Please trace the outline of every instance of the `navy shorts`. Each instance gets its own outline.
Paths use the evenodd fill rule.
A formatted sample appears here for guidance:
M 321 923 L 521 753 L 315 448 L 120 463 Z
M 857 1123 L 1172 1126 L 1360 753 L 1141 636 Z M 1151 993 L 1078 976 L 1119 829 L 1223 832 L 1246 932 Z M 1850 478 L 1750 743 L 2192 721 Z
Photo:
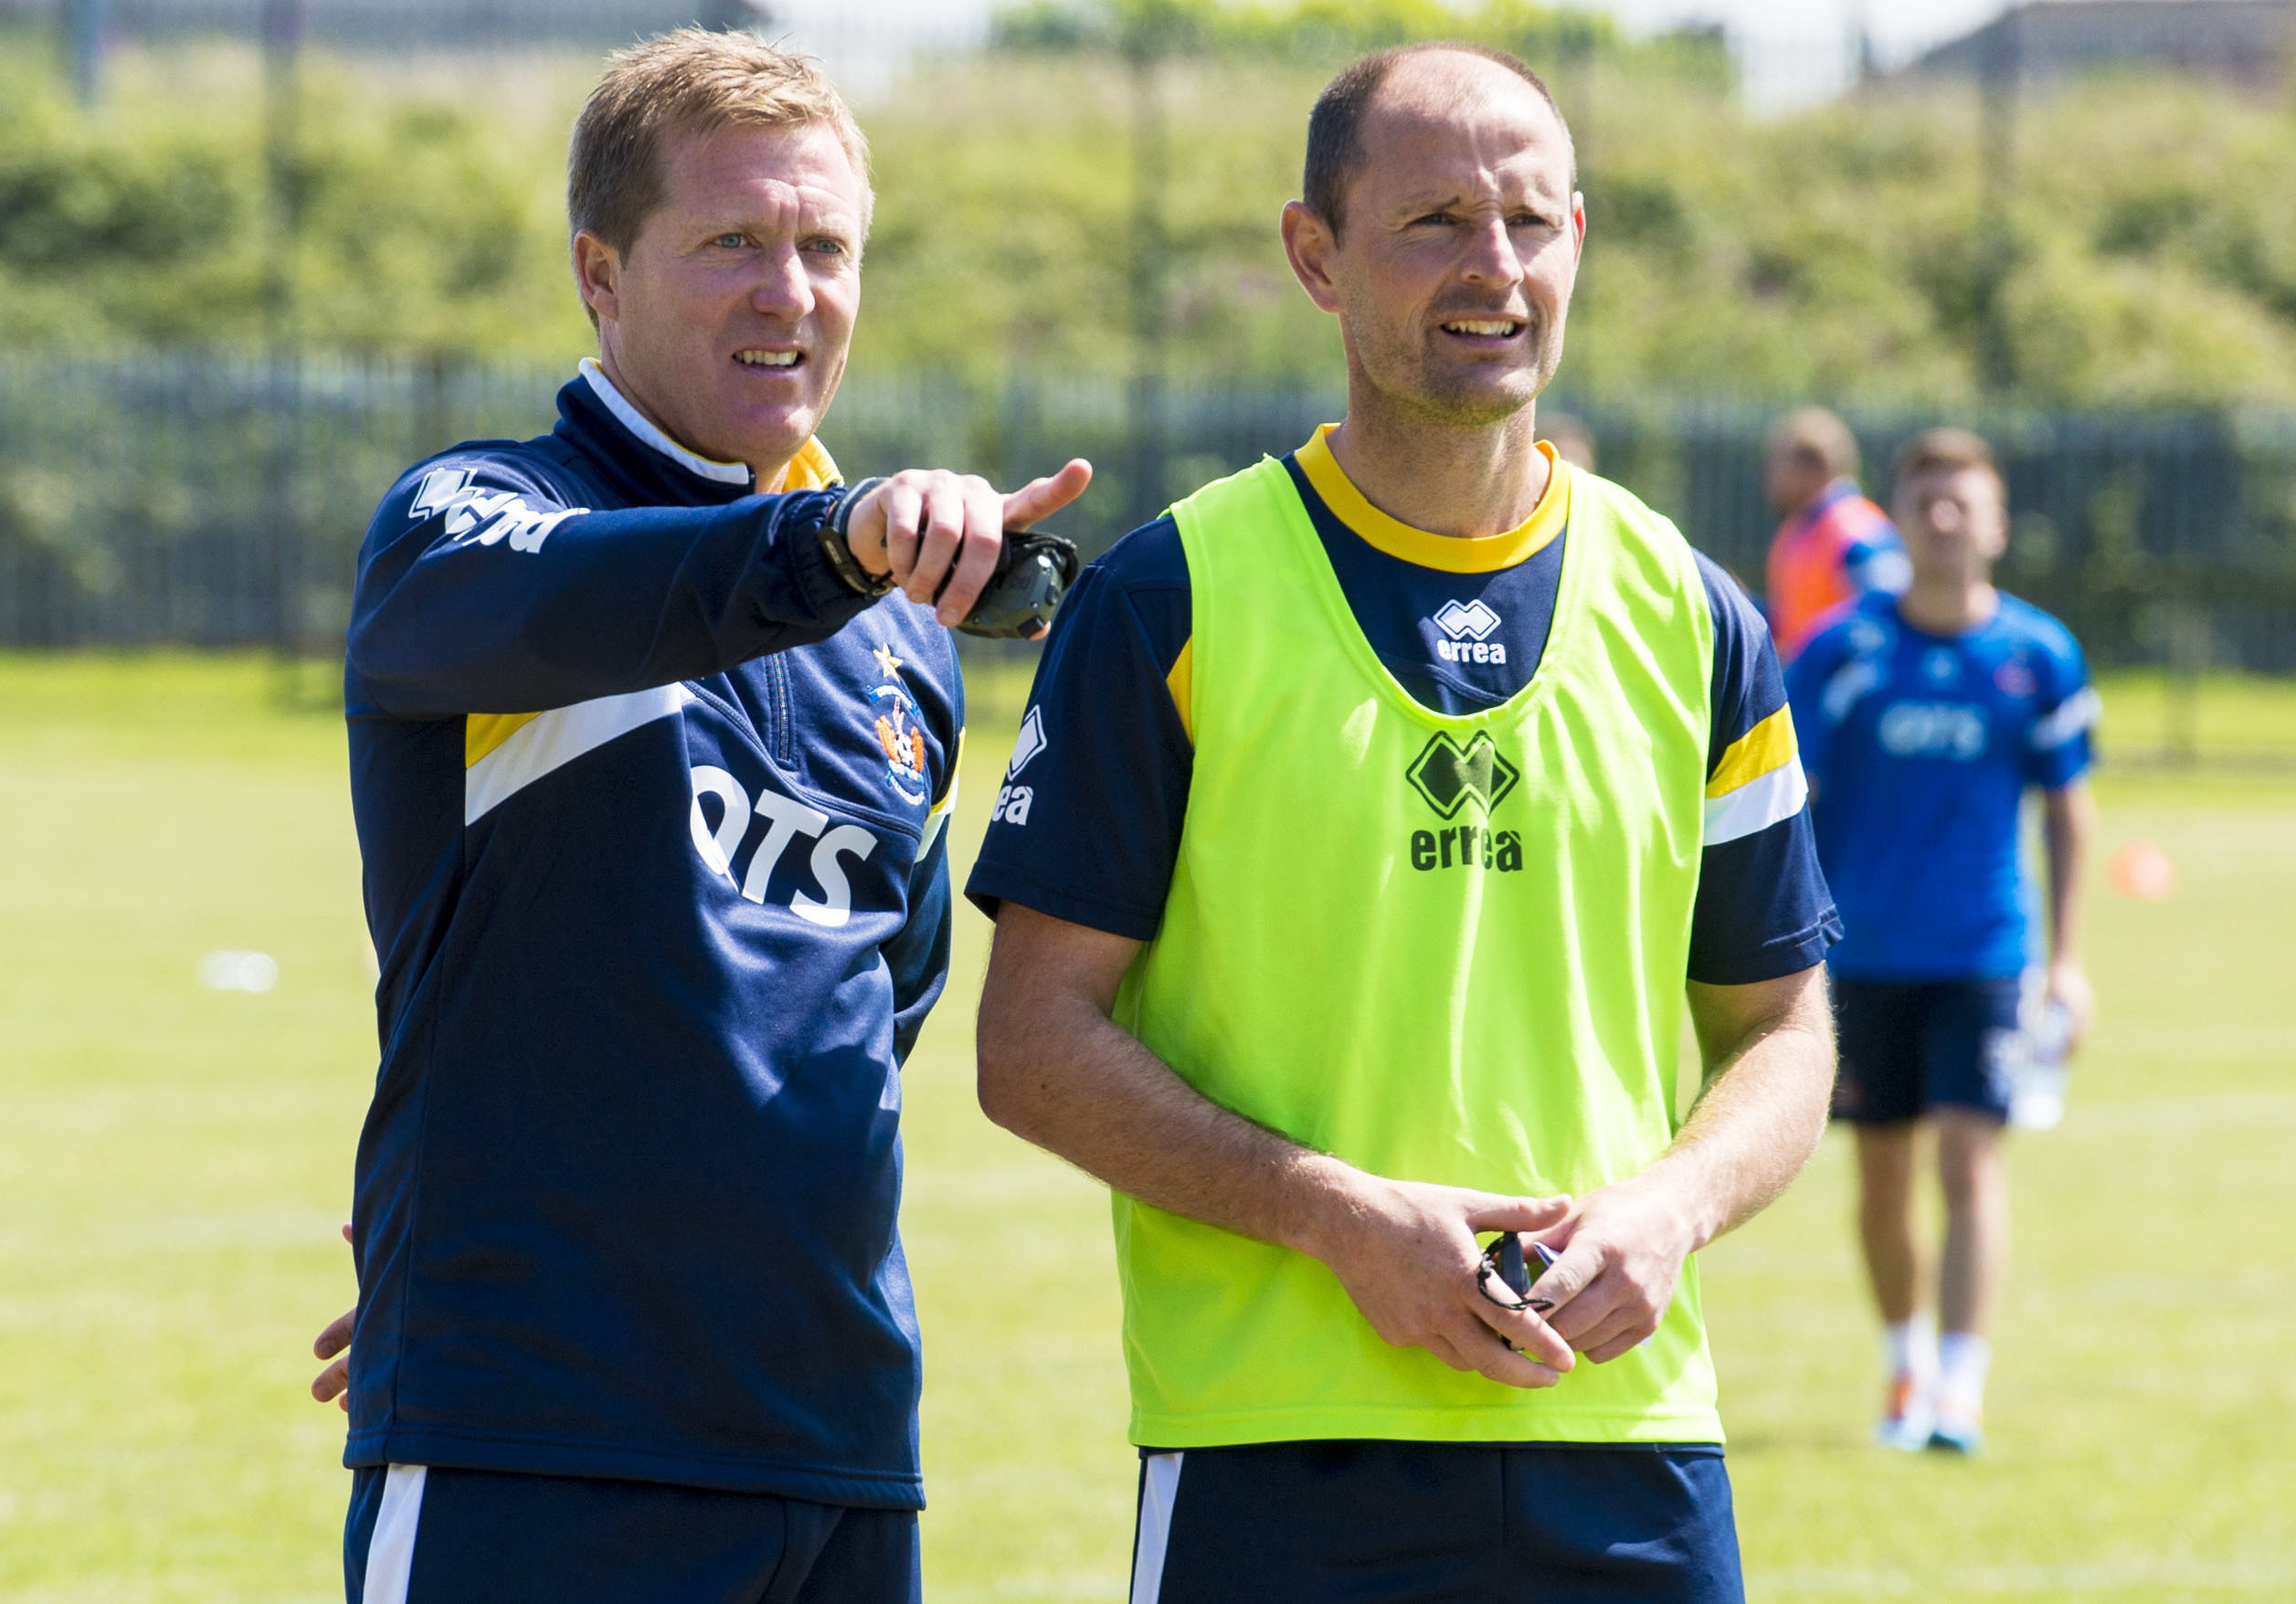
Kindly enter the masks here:
M 1336 1440 L 1144 1452 L 1130 1604 L 1331 1604 L 1376 1599 L 1384 1604 L 1741 1604 L 1743 1591 L 1730 1483 L 1719 1445 L 1644 1447 Z
M 1974 1109 L 2005 1121 L 2013 1095 L 2013 1072 L 2022 1042 L 2019 1027 L 2020 977 L 1915 983 L 1836 979 L 1833 987 L 1840 1064 L 1833 1103 L 1834 1117 L 1857 1124 L 1891 1124 L 1912 1120 L 1939 1105 Z
M 627 1482 L 394 1465 L 356 1470 L 344 1545 L 347 1604 L 917 1604 L 922 1597 L 915 1511 L 840 1507 L 767 1495 Z

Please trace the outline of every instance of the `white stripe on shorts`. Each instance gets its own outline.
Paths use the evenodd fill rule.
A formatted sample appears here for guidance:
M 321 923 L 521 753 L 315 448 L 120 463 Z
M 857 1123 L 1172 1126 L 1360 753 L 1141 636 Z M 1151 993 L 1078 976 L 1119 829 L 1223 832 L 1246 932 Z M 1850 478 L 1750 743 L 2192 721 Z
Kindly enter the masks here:
M 1159 1604 L 1172 1515 L 1184 1454 L 1177 1451 L 1152 1455 L 1146 1459 L 1137 1532 L 1136 1561 L 1129 1604 Z
M 417 1533 L 427 1475 L 427 1466 L 390 1464 L 367 1553 L 361 1604 L 407 1604 Z

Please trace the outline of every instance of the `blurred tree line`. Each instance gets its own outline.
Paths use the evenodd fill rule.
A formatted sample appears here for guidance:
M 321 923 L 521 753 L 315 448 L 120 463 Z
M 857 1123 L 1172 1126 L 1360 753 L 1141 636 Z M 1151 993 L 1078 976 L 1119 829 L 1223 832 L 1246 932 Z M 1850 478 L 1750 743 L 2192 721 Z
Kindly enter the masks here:
M 276 268 L 291 282 L 291 332 L 307 346 L 365 354 L 555 357 L 587 334 L 564 256 L 563 165 L 566 123 L 579 96 L 550 74 L 491 84 L 481 70 L 407 84 L 323 59 L 305 69 L 299 143 L 273 183 L 264 149 L 261 61 L 252 50 L 214 46 L 156 56 L 122 52 L 104 103 L 88 110 L 72 101 L 43 33 L 0 29 L 0 268 L 8 288 L 0 306 L 0 345 L 94 352 L 154 344 L 251 350 L 263 337 L 269 275 Z
M 1977 92 L 1971 84 L 1877 81 L 1815 111 L 1762 117 L 1742 106 L 1720 36 L 1704 31 L 1630 41 L 1595 16 L 1501 0 L 1458 11 L 1433 0 L 1042 1 L 1005 13 L 986 51 L 922 65 L 861 111 L 874 146 L 879 202 L 855 362 L 862 373 L 1112 377 L 1138 370 L 1138 330 L 1154 328 L 1157 365 L 1171 377 L 1323 386 L 1336 375 L 1337 339 L 1292 283 L 1275 238 L 1275 212 L 1296 191 L 1307 106 L 1334 66 L 1365 47 L 1435 34 L 1480 38 L 1520 52 L 1548 77 L 1579 138 L 1591 232 L 1563 382 L 1585 395 L 1657 390 L 1957 404 L 1984 389 L 1985 299 L 1996 296 L 2016 396 L 2047 406 L 2296 404 L 2296 112 L 2208 84 L 2132 73 L 2026 94 L 2017 107 L 2006 208 L 1986 218 Z M 225 50 L 122 64 L 111 98 L 93 113 L 71 104 L 46 52 L 0 40 L 0 345 L 252 345 L 262 334 L 266 253 L 290 252 L 297 336 L 317 348 L 567 361 L 588 343 L 564 262 L 564 132 L 595 65 L 488 63 L 444 75 L 312 62 L 305 82 L 304 141 L 283 183 L 299 224 L 283 245 L 278 190 L 267 186 L 253 56 Z M 1162 145 L 1157 227 L 1144 237 L 1133 152 L 1148 115 Z

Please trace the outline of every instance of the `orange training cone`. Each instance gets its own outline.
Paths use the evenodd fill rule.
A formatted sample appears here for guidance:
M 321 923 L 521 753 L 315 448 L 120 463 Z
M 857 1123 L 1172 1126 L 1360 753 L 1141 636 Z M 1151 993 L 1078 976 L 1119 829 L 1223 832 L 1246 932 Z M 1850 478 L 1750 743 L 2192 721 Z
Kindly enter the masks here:
M 2150 901 L 2164 900 L 2175 890 L 2176 869 L 2166 852 L 2151 840 L 2139 839 L 2128 841 L 2113 853 L 2107 867 L 2112 887 L 2123 896 Z

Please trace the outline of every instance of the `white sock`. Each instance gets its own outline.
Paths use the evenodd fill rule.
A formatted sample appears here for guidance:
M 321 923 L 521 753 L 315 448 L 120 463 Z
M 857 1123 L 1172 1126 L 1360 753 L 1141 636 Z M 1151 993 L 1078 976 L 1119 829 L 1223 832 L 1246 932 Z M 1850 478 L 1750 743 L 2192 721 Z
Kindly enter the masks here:
M 1990 1362 L 1990 1343 L 1985 1337 L 1970 1332 L 1947 1332 L 1938 1339 L 1937 1351 L 1943 1402 L 1950 1408 L 1972 1417 L 1980 1416 Z
M 1891 1377 L 1910 1376 L 1925 1384 L 1937 1374 L 1938 1351 L 1930 1317 L 1926 1313 L 1918 1313 L 1904 1322 L 1885 1326 L 1886 1358 Z

